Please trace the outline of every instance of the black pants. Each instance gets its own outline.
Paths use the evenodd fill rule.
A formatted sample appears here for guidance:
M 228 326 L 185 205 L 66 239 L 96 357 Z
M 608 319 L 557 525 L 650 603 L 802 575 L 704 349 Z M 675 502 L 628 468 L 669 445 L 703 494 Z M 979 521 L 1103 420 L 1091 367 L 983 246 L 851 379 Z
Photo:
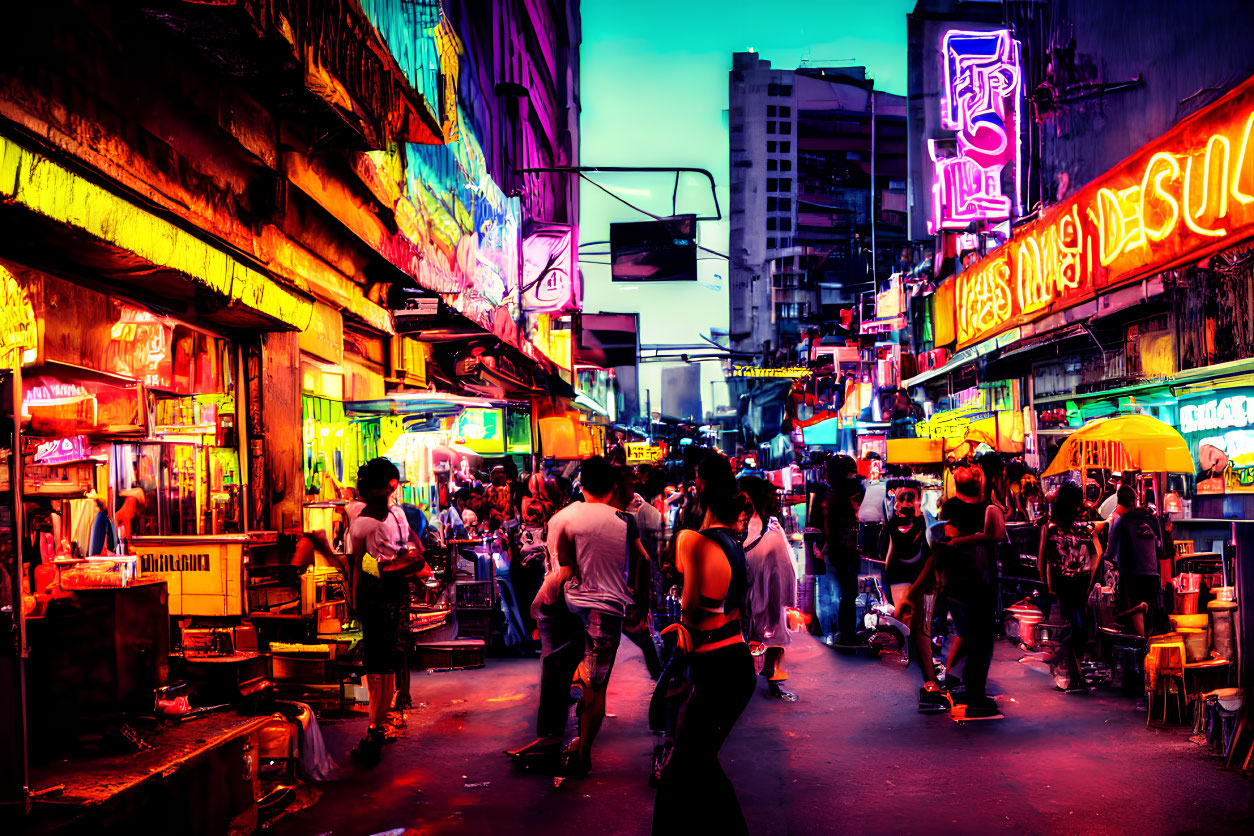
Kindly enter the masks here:
M 835 567 L 840 597 L 837 618 L 837 624 L 840 644 L 854 644 L 857 640 L 857 624 L 856 601 L 858 593 L 858 582 L 859 562 L 856 556 L 843 558 Z
M 570 612 L 564 603 L 542 606 L 538 626 L 541 643 L 541 679 L 537 720 L 537 736 L 562 736 L 565 731 L 569 710 L 572 679 L 586 651 L 583 622 Z
M 710 832 L 725 836 L 749 833 L 735 790 L 718 759 L 720 749 L 754 693 L 756 676 L 751 654 L 746 644 L 738 643 L 706 654 L 694 654 L 689 657 L 689 676 L 694 690 L 679 718 L 673 754 L 661 778 L 656 797 L 652 833 L 658 834 Z
M 993 655 L 995 639 L 995 616 L 994 593 L 991 586 L 963 593 L 964 602 L 951 597 L 949 601 L 950 610 L 956 621 L 966 659 L 963 676 L 967 701 L 972 704 L 987 697 L 987 678 Z
M 1088 576 L 1087 572 L 1079 578 L 1057 578 L 1053 583 L 1062 616 L 1070 626 L 1070 633 L 1061 651 L 1066 663 L 1071 687 L 1081 687 L 1085 682 L 1078 663 L 1088 642 L 1089 619 L 1088 614 Z

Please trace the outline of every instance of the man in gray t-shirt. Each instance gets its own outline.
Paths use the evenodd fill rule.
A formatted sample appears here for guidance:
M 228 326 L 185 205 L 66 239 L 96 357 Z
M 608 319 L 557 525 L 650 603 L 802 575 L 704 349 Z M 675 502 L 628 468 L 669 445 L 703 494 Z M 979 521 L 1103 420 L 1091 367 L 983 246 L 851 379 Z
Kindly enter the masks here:
M 548 549 L 553 561 L 533 607 L 539 615 L 542 650 L 541 695 L 537 726 L 539 738 L 527 747 L 507 753 L 520 761 L 548 752 L 560 741 L 566 703 L 559 696 L 568 692 L 578 670 L 582 687 L 578 749 L 569 753 L 568 774 L 583 775 L 590 769 L 592 745 L 605 714 L 605 692 L 621 638 L 625 612 L 633 600 L 628 581 L 628 528 L 626 515 L 610 505 L 617 489 L 611 464 L 598 455 L 583 462 L 581 477 L 584 502 L 575 502 L 555 514 L 549 522 Z M 574 646 L 582 643 L 582 655 Z

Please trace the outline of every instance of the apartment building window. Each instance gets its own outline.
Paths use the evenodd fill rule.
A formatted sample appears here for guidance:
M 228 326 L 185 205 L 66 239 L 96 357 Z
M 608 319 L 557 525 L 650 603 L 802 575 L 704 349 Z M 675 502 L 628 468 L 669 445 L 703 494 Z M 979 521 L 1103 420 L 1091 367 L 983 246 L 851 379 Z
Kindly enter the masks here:
M 778 228 L 782 231 L 791 231 L 792 227 L 792 222 L 790 217 L 784 216 L 786 217 L 780 217 L 778 221 Z
M 775 158 L 768 158 L 767 163 L 767 171 L 776 171 L 779 166 L 779 161 Z
M 778 211 L 791 212 L 791 198 L 787 197 L 782 197 L 778 199 Z
M 789 141 L 779 142 L 779 151 L 782 153 L 790 153 L 791 149 L 791 142 Z
M 774 105 L 769 105 L 767 108 L 767 117 L 775 117 L 777 114 L 777 107 Z
M 793 85 L 789 84 L 785 85 L 778 85 L 778 91 L 777 95 L 785 97 L 789 97 L 792 95 Z
M 767 218 L 767 231 L 775 231 L 777 228 L 777 219 L 774 215 Z
M 779 171 L 791 171 L 792 165 L 791 160 L 783 159 L 779 161 Z
M 778 178 L 767 178 L 767 192 L 778 192 Z
M 776 308 L 777 319 L 790 320 L 794 320 L 804 318 L 808 312 L 808 303 L 777 303 Z
M 767 149 L 768 153 L 772 153 L 776 152 L 777 148 L 777 141 L 767 141 Z
M 775 197 L 767 197 L 767 211 L 776 211 L 777 207 L 778 199 Z
M 767 91 L 769 96 L 776 96 L 780 95 L 780 85 L 773 83 L 767 85 Z
M 790 117 L 790 106 L 780 106 L 778 110 L 778 115 L 782 117 Z
M 766 245 L 767 249 L 776 249 L 776 239 L 773 237 L 768 237 Z
M 791 192 L 791 178 L 781 178 L 779 181 L 779 187 L 778 191 L 783 192 Z
M 782 121 L 778 123 L 778 133 L 786 135 L 791 133 L 791 122 L 786 122 Z
M 766 132 L 769 134 L 776 134 L 776 121 L 767 121 L 766 126 Z

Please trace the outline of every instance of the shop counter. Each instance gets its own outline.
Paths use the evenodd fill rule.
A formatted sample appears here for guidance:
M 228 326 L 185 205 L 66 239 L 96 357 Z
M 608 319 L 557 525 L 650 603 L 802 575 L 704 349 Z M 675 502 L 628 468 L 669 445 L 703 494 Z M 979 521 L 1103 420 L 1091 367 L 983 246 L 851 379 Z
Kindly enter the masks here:
M 137 735 L 149 747 L 137 752 L 108 755 L 78 755 L 31 769 L 31 792 L 38 800 L 28 822 L 34 832 L 67 827 L 74 832 L 149 832 L 164 830 L 201 834 L 251 831 L 255 827 L 260 734 L 270 717 L 242 717 L 230 712 L 210 714 L 180 723 L 136 727 Z

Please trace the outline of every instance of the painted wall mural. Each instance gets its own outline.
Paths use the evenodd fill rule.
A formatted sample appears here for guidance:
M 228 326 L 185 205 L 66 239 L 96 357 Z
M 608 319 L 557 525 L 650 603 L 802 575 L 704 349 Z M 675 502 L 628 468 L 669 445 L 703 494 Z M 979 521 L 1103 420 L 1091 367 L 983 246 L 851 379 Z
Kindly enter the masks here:
M 443 145 L 404 144 L 382 151 L 364 152 L 356 169 L 375 195 L 393 207 L 397 228 L 414 255 L 399 265 L 425 289 L 439 293 L 448 305 L 505 341 L 535 355 L 519 326 L 521 207 L 519 197 L 507 197 L 490 175 L 485 155 L 462 99 L 476 92 L 457 83 L 467 58 L 465 50 L 447 19 L 428 13 L 427 4 L 399 19 L 390 13 L 395 0 L 375 0 L 362 5 L 391 48 L 400 50 L 399 62 L 413 85 L 439 103 L 446 141 Z M 430 67 L 438 57 L 440 73 L 433 79 Z

